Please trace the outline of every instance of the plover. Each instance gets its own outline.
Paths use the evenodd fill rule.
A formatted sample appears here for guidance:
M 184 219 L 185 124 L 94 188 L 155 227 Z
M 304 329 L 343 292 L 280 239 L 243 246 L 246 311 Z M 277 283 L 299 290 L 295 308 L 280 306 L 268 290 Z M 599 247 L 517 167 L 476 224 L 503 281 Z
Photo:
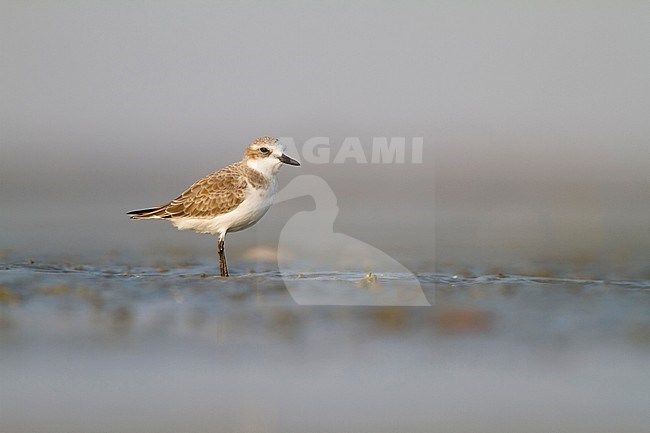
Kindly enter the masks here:
M 299 166 L 300 163 L 284 154 L 285 147 L 276 138 L 262 137 L 253 141 L 247 148 L 242 160 L 198 180 L 178 197 L 165 205 L 128 212 L 132 219 L 157 219 L 168 220 L 180 230 L 191 230 L 201 233 L 218 235 L 218 250 L 221 276 L 225 277 L 229 276 L 226 260 L 224 244 L 226 233 L 243 230 L 255 224 L 270 208 L 277 190 L 277 174 L 282 164 Z

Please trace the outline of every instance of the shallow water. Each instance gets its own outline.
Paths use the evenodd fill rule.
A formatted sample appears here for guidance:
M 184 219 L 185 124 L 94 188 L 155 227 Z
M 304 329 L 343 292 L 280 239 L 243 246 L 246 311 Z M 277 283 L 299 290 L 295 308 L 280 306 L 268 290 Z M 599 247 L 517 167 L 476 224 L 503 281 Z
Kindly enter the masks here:
M 353 431 L 357 432 L 428 431 L 544 432 L 555 430 L 579 432 L 642 432 L 649 424 L 650 372 L 646 365 L 650 350 L 650 280 L 575 279 L 569 276 L 465 275 L 420 272 L 417 276 L 431 307 L 302 306 L 295 303 L 278 271 L 247 273 L 234 269 L 240 275 L 226 280 L 215 276 L 213 265 L 177 263 L 161 267 L 92 263 L 7 262 L 0 271 L 0 432 L 174 432 L 288 432 Z M 292 283 L 327 284 L 333 281 L 358 287 L 367 275 L 352 272 L 291 275 Z M 380 279 L 400 284 L 401 274 L 379 275 Z

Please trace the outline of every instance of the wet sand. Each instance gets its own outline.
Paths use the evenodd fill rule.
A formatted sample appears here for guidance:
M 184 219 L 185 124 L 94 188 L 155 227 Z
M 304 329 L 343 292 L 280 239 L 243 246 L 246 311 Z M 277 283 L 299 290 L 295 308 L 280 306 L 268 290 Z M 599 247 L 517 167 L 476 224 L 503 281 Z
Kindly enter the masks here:
M 0 432 L 323 432 L 459 431 L 516 432 L 572 431 L 577 432 L 636 432 L 644 430 L 650 421 L 646 408 L 650 386 L 647 358 L 650 353 L 650 280 L 578 279 L 570 273 L 532 276 L 497 273 L 487 275 L 419 272 L 417 276 L 432 307 L 299 306 L 294 302 L 277 270 L 252 272 L 233 266 L 239 276 L 227 280 L 215 276 L 212 262 L 170 263 L 160 266 L 128 266 L 102 262 L 12 261 L 8 258 L 0 271 Z M 366 276 L 360 273 L 299 275 L 307 285 L 337 280 L 353 284 Z M 401 275 L 380 276 L 399 284 Z

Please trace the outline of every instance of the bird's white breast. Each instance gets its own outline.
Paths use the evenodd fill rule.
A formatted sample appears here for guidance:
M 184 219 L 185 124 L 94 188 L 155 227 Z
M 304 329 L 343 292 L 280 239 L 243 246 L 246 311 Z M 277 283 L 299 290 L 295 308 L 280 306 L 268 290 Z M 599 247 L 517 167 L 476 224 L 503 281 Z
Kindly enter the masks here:
M 226 232 L 234 232 L 243 230 L 253 225 L 263 217 L 273 203 L 274 196 L 277 191 L 277 181 L 274 175 L 269 180 L 269 184 L 267 188 L 263 188 L 255 189 L 250 183 L 247 187 L 245 198 L 239 206 L 230 212 L 216 216 L 212 218 L 174 218 L 171 222 L 180 230 L 192 230 L 200 233 L 215 234 L 220 234 Z

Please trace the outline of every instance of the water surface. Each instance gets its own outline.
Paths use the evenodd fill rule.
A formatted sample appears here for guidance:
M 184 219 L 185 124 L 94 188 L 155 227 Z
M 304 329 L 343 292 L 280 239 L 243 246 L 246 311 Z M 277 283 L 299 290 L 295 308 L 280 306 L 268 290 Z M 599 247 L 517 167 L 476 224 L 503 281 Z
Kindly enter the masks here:
M 477 275 L 419 272 L 417 276 L 432 307 L 297 306 L 277 270 L 248 273 L 234 265 L 235 278 L 216 278 L 212 262 L 170 263 L 160 266 L 51 261 L 3 263 L 0 277 L 0 430 L 8 432 L 251 432 L 334 432 L 453 431 L 518 432 L 523 431 L 642 432 L 650 421 L 646 408 L 650 392 L 650 372 L 646 366 L 650 350 L 650 280 L 580 279 L 565 276 Z M 299 278 L 310 284 L 333 281 L 353 283 L 364 280 L 364 273 L 306 273 Z M 400 275 L 381 276 L 399 284 Z

